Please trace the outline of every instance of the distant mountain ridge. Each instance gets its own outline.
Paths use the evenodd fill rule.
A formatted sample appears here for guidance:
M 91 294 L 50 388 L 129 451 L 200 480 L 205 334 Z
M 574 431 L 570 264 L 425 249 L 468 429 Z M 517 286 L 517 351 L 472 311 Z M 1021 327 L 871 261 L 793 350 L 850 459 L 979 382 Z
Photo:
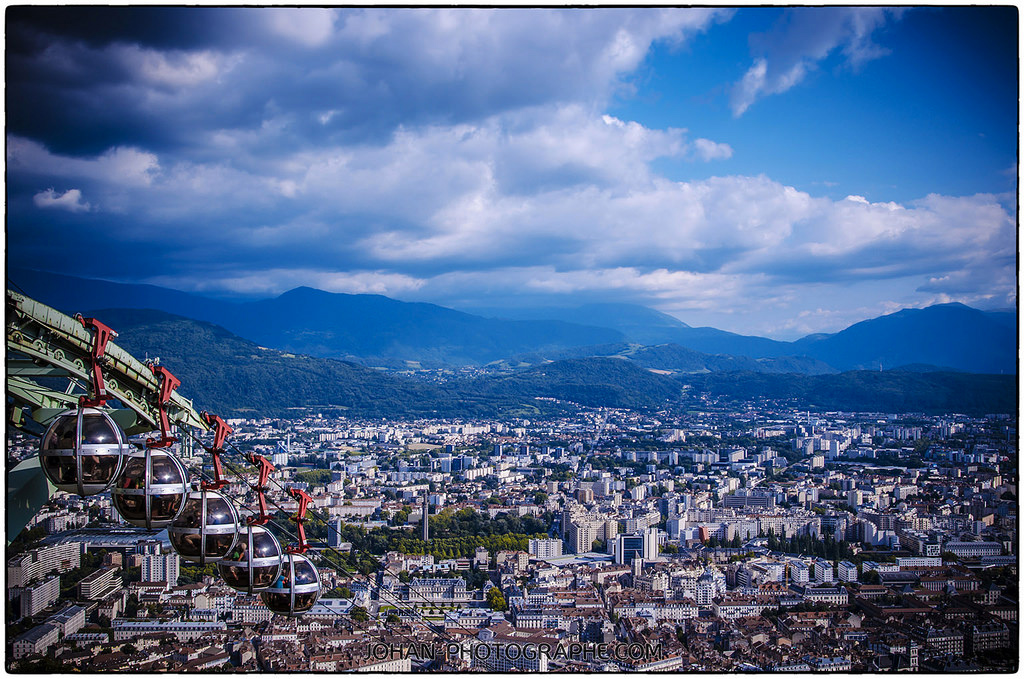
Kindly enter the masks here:
M 488 319 L 432 304 L 402 302 L 381 295 L 330 293 L 306 287 L 296 288 L 274 298 L 251 302 L 226 302 L 152 286 L 120 284 L 17 269 L 10 278 L 30 296 L 69 314 L 98 307 L 149 308 L 217 324 L 259 345 L 314 356 L 355 360 L 368 365 L 440 367 L 484 364 L 513 354 L 622 341 L 623 336 L 613 329 L 575 324 L 557 320 L 511 321 Z
M 723 354 L 749 356 L 756 358 L 785 355 L 789 343 L 753 336 L 747 336 L 707 327 L 693 327 L 669 315 L 640 305 L 626 304 L 587 304 L 574 307 L 559 306 L 512 308 L 504 310 L 490 308 L 477 311 L 494 317 L 523 319 L 535 318 L 589 319 L 590 323 L 614 328 L 627 337 L 628 341 L 648 345 L 675 344 L 707 354 Z
M 289 407 L 339 408 L 363 415 L 380 416 L 396 413 L 425 416 L 446 407 L 445 393 L 436 386 L 404 380 L 349 362 L 295 355 L 261 347 L 214 324 L 150 309 L 98 309 L 93 313 L 118 331 L 117 344 L 138 357 L 156 358 L 182 382 L 181 391 L 200 408 L 223 414 L 282 413 Z
M 387 417 L 411 416 L 430 417 L 526 415 L 549 414 L 564 409 L 551 398 L 596 407 L 639 408 L 658 407 L 680 396 L 683 387 L 677 382 L 621 360 L 583 359 L 518 371 L 515 375 L 456 380 L 442 386 L 383 372 L 344 361 L 300 355 L 261 347 L 213 324 L 148 309 L 98 309 L 94 313 L 119 330 L 118 345 L 138 356 L 157 357 L 182 383 L 182 391 L 201 408 L 224 414 L 283 414 L 292 408 L 339 410 L 358 416 Z
M 442 385 L 386 373 L 343 361 L 299 355 L 261 347 L 216 325 L 152 310 L 99 309 L 95 315 L 119 329 L 118 344 L 135 355 L 157 357 L 182 383 L 182 392 L 200 408 L 224 415 L 285 416 L 299 407 L 366 417 L 529 417 L 567 412 L 568 402 L 586 406 L 658 410 L 674 403 L 684 403 L 698 393 L 739 400 L 757 398 L 779 399 L 800 407 L 887 412 L 960 412 L 975 414 L 1016 411 L 1016 381 L 1014 376 L 900 372 L 857 372 L 814 376 L 733 371 L 662 376 L 623 358 L 595 357 L 560 360 L 503 375 L 489 375 L 472 379 L 454 379 Z
M 746 357 L 759 360 L 791 358 L 814 359 L 805 365 L 816 366 L 810 371 L 799 367 L 803 362 L 793 363 L 795 373 L 827 372 L 820 364 L 825 364 L 834 371 L 895 368 L 905 365 L 927 365 L 966 372 L 1015 374 L 1017 370 L 1017 313 L 1013 310 L 982 311 L 956 303 L 935 305 L 922 309 L 907 309 L 857 323 L 839 332 L 812 334 L 790 343 L 761 337 L 742 335 L 708 327 L 692 327 L 661 313 L 651 326 L 642 327 L 634 321 L 641 316 L 634 310 L 630 311 L 632 322 L 613 325 L 630 341 L 650 345 L 674 345 L 709 355 L 722 355 L 733 358 Z M 592 311 L 596 304 L 572 308 L 548 307 L 515 310 L 515 317 L 588 317 L 610 324 Z M 775 372 L 738 364 L 736 369 L 752 369 L 756 372 Z
M 70 313 L 98 307 L 150 308 L 216 324 L 260 345 L 290 352 L 355 361 L 365 365 L 396 368 L 480 366 L 521 356 L 572 358 L 609 355 L 608 346 L 637 344 L 649 346 L 646 351 L 630 350 L 624 356 L 651 369 L 684 372 L 741 370 L 814 374 L 860 369 L 875 370 L 909 366 L 994 374 L 1017 374 L 1017 314 L 1015 310 L 981 311 L 959 304 L 937 305 L 923 309 L 909 309 L 857 323 L 838 333 L 810 335 L 792 343 L 738 334 L 707 327 L 693 327 L 666 314 L 639 305 L 607 304 L 505 310 L 501 318 L 485 317 L 432 304 L 403 302 L 383 296 L 333 293 L 302 287 L 269 299 L 252 302 L 228 302 L 153 286 L 121 284 L 13 268 L 7 276 L 29 296 Z
M 593 325 L 615 329 L 633 341 L 644 344 L 657 344 L 669 341 L 675 331 L 691 327 L 672 316 L 641 305 L 618 303 L 592 303 L 576 306 L 525 307 L 495 308 L 466 308 L 467 312 L 491 318 L 514 320 L 559 320 L 589 325 Z
M 225 325 L 234 332 L 276 348 L 324 357 L 359 358 L 393 363 L 407 361 L 433 366 L 482 364 L 524 350 L 567 347 L 617 341 L 623 337 L 617 331 L 554 320 L 528 321 L 508 321 L 487 319 L 433 304 L 403 302 L 379 295 L 354 295 L 326 292 L 304 287 L 294 289 L 272 299 L 242 304 L 234 314 L 227 317 Z
M 922 309 L 906 309 L 887 315 L 857 323 L 838 333 L 824 337 L 804 338 L 792 344 L 799 353 L 814 357 L 842 370 L 892 368 L 910 364 L 927 364 L 978 373 L 1016 373 L 1017 350 L 1016 323 L 1010 324 L 1008 312 L 983 312 L 958 303 L 936 305 Z
M 689 388 L 711 396 L 743 402 L 759 399 L 782 401 L 803 409 L 861 412 L 946 414 L 957 413 L 980 415 L 995 413 L 1012 414 L 1018 411 L 1018 395 L 1015 375 L 1007 375 L 886 370 L 882 371 L 849 371 L 833 375 L 770 374 L 745 372 L 711 373 L 679 377 Z
M 648 346 L 630 343 L 620 343 L 590 347 L 579 347 L 547 353 L 537 352 L 525 355 L 519 355 L 493 365 L 497 368 L 511 369 L 543 364 L 554 361 L 588 357 L 607 357 L 627 360 L 647 369 L 672 374 L 736 371 L 740 370 L 761 373 L 831 374 L 839 371 L 821 361 L 804 357 L 785 357 L 755 358 L 722 354 L 708 354 L 670 343 Z

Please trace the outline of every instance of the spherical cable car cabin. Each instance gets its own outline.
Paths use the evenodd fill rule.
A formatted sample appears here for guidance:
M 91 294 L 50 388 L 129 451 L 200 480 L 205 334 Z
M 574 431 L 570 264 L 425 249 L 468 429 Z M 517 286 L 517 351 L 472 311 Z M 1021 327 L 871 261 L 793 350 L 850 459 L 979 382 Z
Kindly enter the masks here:
M 265 589 L 273 584 L 280 573 L 282 562 L 282 551 L 279 541 L 265 528 L 258 525 L 249 525 L 240 533 L 234 546 L 226 557 L 218 562 L 219 571 L 226 584 L 234 589 L 251 594 L 256 591 Z
M 282 561 L 281 573 L 270 587 L 260 592 L 261 599 L 272 612 L 288 615 L 298 615 L 311 609 L 318 599 L 321 591 L 319 573 L 313 563 L 307 557 L 297 554 L 287 554 Z
M 189 491 L 188 473 L 178 458 L 163 449 L 147 447 L 143 453 L 131 456 L 126 463 L 124 471 L 116 483 L 112 492 L 112 499 L 115 508 L 122 517 L 131 524 L 149 529 L 169 527 L 182 511 Z
M 124 451 L 127 439 L 122 429 L 104 411 L 91 407 L 79 407 L 59 414 L 44 433 L 40 448 L 40 465 L 45 475 L 60 490 L 82 496 L 94 495 L 105 491 L 116 481 L 124 463 Z
M 190 493 L 180 514 L 167 529 L 172 546 L 182 558 L 201 564 L 217 562 L 224 558 L 230 553 L 238 538 L 238 521 L 237 514 L 231 502 L 217 491 L 204 489 Z

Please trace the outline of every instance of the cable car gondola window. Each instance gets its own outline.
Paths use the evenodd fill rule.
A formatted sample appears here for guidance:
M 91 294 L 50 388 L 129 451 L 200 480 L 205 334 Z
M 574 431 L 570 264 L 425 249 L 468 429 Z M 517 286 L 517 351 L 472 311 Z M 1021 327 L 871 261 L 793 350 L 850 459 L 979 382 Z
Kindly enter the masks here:
M 94 495 L 109 489 L 121 471 L 126 437 L 123 432 L 105 412 L 92 407 L 81 407 L 61 412 L 50 424 L 43 436 L 40 448 L 40 465 L 44 473 L 59 490 L 84 496 Z
M 190 494 L 179 517 L 173 521 L 168 530 L 172 545 L 182 558 L 202 564 L 219 561 L 226 557 L 233 547 L 238 536 L 237 516 L 232 506 L 223 496 L 214 491 L 204 489 Z
M 286 615 L 296 615 L 306 612 L 315 604 L 320 594 L 320 586 L 319 573 L 310 560 L 300 554 L 289 554 L 283 559 L 281 574 L 271 587 L 261 592 L 261 597 L 265 604 L 274 612 Z
M 188 493 L 188 474 L 178 459 L 165 450 L 148 448 L 142 454 L 131 457 L 126 464 L 124 472 L 112 491 L 113 504 L 121 516 L 128 522 L 148 529 L 168 527 L 184 508 L 184 501 Z
M 220 573 L 227 585 L 235 589 L 249 593 L 269 587 L 278 577 L 281 571 L 282 561 L 282 551 L 276 538 L 261 526 L 248 526 L 239 536 L 237 542 L 228 555 L 219 564 Z

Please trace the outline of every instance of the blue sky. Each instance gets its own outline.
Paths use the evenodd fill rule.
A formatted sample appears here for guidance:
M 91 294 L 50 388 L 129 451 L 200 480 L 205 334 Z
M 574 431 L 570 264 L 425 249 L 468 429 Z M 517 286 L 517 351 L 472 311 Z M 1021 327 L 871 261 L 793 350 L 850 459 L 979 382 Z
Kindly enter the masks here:
M 888 20 L 871 35 L 874 43 L 887 52 L 853 67 L 838 45 L 783 96 L 764 97 L 739 116 L 732 115 L 722 83 L 733 83 L 751 63 L 737 59 L 736 45 L 768 43 L 785 30 L 797 12 L 780 8 L 752 8 L 736 13 L 731 20 L 695 38 L 690 49 L 676 50 L 657 44 L 637 74 L 638 96 L 622 97 L 612 108 L 614 113 L 656 128 L 685 122 L 716 138 L 728 138 L 735 154 L 718 168 L 745 175 L 768 171 L 773 178 L 795 187 L 840 199 L 852 193 L 874 200 L 912 200 L 930 192 L 979 192 L 1015 189 L 1017 88 L 1015 12 L 1010 8 L 918 8 L 893 15 L 870 9 Z M 672 178 L 699 179 L 701 168 L 677 164 L 662 167 Z M 810 29 L 816 12 L 834 13 L 839 9 L 803 9 Z M 995 21 L 1000 12 L 1011 13 L 1004 25 Z
M 268 297 L 302 284 L 338 292 L 369 292 L 462 308 L 634 301 L 672 314 L 689 323 L 784 339 L 833 330 L 901 308 L 956 301 L 987 309 L 1016 306 L 1017 9 L 1013 7 L 892 9 L 871 7 L 536 10 L 380 10 L 36 7 L 7 10 L 7 255 L 18 264 L 123 282 L 144 282 L 221 297 Z

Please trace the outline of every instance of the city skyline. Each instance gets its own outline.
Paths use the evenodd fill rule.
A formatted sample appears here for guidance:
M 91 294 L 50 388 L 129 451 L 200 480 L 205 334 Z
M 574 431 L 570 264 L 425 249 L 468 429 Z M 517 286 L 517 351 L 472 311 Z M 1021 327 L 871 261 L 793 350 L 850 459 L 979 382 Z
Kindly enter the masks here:
M 622 301 L 649 305 L 689 323 L 784 339 L 828 331 L 901 308 L 956 300 L 980 308 L 1016 307 L 1017 11 L 1015 7 L 890 9 L 877 7 L 536 10 L 377 10 L 33 7 L 8 11 L 8 254 L 18 264 L 117 281 L 149 283 L 216 296 L 268 297 L 302 284 L 335 292 L 367 292 L 458 307 Z

